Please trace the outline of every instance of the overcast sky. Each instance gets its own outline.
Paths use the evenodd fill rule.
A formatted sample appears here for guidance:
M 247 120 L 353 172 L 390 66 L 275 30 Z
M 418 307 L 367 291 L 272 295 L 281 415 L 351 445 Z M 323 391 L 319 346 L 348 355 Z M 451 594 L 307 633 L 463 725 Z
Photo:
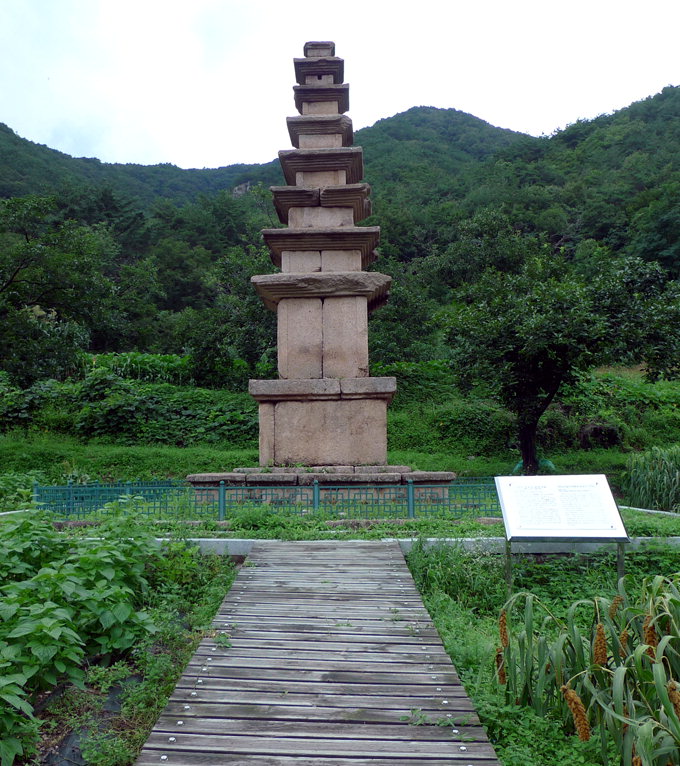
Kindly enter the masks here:
M 548 134 L 575 121 L 618 109 L 680 82 L 680 0 L 359 0 L 0 0 L 0 119 L 23 137 L 76 156 L 96 157 L 107 162 L 150 164 L 168 162 L 184 167 L 216 167 L 236 163 L 268 162 L 289 145 L 284 118 L 296 113 L 293 101 L 293 58 L 301 55 L 306 40 L 335 40 L 337 55 L 345 59 L 345 81 L 350 83 L 350 113 L 355 129 L 418 105 L 460 109 L 501 127 L 536 135 Z

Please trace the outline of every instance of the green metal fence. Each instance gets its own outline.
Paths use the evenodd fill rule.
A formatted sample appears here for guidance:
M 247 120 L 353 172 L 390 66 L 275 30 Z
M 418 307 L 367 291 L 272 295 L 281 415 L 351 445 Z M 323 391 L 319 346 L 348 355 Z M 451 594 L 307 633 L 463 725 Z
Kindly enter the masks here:
M 299 515 L 318 514 L 334 518 L 358 518 L 373 519 L 396 518 L 420 518 L 434 515 L 455 517 L 478 516 L 500 517 L 501 513 L 493 477 L 458 479 L 448 484 L 416 484 L 411 481 L 396 485 L 330 485 L 324 484 L 267 486 L 231 485 L 197 488 L 182 482 L 132 482 L 116 484 L 70 484 L 59 486 L 34 486 L 34 500 L 38 506 L 70 518 L 81 518 L 94 514 L 98 517 L 130 512 L 139 515 L 157 519 L 224 520 L 243 509 L 256 508 Z

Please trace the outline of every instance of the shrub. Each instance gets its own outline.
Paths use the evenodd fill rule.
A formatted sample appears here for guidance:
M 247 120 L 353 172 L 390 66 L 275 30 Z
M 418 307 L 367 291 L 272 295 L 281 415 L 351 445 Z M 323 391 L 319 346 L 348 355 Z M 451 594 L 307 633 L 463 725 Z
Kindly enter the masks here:
M 453 399 L 445 405 L 429 407 L 421 405 L 390 413 L 388 430 L 391 449 L 415 449 L 437 451 L 449 450 L 461 454 L 496 455 L 507 450 L 515 434 L 515 419 L 507 410 L 491 402 L 463 399 Z

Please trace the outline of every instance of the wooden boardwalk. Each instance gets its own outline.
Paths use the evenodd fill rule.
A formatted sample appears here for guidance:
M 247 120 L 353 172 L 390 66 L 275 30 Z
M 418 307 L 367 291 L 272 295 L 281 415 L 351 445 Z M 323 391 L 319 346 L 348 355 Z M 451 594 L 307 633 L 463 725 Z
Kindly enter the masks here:
M 242 764 L 250 766 L 407 766 L 427 765 L 498 766 L 498 760 L 421 601 L 397 543 L 365 541 L 339 542 L 261 542 L 257 542 L 214 620 L 215 636 L 203 641 L 185 671 L 139 757 L 137 766 L 213 766 L 219 764 Z

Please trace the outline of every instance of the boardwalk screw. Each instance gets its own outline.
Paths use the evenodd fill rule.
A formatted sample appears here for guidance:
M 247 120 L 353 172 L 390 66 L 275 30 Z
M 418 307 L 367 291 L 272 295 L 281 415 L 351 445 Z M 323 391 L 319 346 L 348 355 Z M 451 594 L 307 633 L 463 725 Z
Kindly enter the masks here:
M 460 746 L 460 751 L 467 751 L 467 747 L 465 746 Z
M 449 701 L 447 700 L 442 700 L 442 704 L 445 705 L 449 704 Z
M 436 690 L 438 691 L 442 691 L 442 687 L 437 687 Z
M 169 737 L 167 741 L 173 743 L 176 742 L 176 738 L 174 737 Z
M 197 682 L 197 684 L 202 684 L 203 682 L 203 680 L 202 679 L 198 679 Z
M 177 723 L 178 726 L 180 726 L 184 724 L 185 723 L 181 720 L 178 720 Z
M 202 669 L 202 671 L 207 671 L 208 669 L 208 667 L 207 666 L 203 666 Z
M 197 696 L 197 692 L 193 691 L 190 694 L 190 696 L 195 697 Z
M 167 761 L 168 759 L 169 758 L 165 755 L 162 755 L 160 758 L 161 761 Z
M 454 734 L 458 734 L 459 732 L 459 730 L 457 729 L 453 729 L 452 732 Z M 449 717 L 448 715 L 447 717 Z
M 190 709 L 190 705 L 184 705 L 183 708 L 184 710 L 188 710 Z

